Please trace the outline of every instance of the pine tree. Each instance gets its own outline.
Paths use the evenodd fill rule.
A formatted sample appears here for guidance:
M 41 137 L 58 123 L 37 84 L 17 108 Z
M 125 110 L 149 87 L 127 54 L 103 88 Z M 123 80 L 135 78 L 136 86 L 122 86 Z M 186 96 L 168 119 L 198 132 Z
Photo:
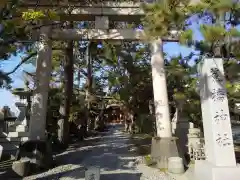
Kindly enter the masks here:
M 161 137 L 167 137 L 171 136 L 171 126 L 169 110 L 168 101 L 168 96 L 166 88 L 166 77 L 164 64 L 163 41 L 168 39 L 168 38 L 172 40 L 171 36 L 174 36 L 170 33 L 177 31 L 175 35 L 179 34 L 178 30 L 179 31 L 183 30 L 185 26 L 185 21 L 187 17 L 187 12 L 190 1 L 188 0 L 162 0 L 152 4 L 144 4 L 143 8 L 145 12 L 145 17 L 143 17 L 144 29 L 147 35 L 150 40 L 158 39 L 158 44 L 154 46 L 156 49 L 158 45 L 158 55 L 157 60 L 153 55 L 152 62 L 152 69 L 160 69 L 164 73 L 158 72 L 152 76 L 158 76 L 160 85 L 155 83 L 157 82 L 153 82 L 153 88 L 158 86 L 163 89 L 161 99 L 157 103 L 155 99 L 155 109 L 161 109 L 161 112 L 156 112 L 156 120 L 158 125 L 157 130 L 157 135 Z M 164 102 L 164 105 L 158 105 L 161 102 Z M 172 38 L 176 40 L 176 36 Z M 164 124 L 162 128 L 160 124 Z M 158 92 L 153 92 L 156 94 Z
M 182 44 L 193 47 L 200 51 L 200 60 L 202 56 L 215 57 L 222 57 L 225 59 L 224 64 L 228 91 L 232 98 L 233 96 L 233 81 L 239 78 L 239 73 L 237 73 L 239 69 L 239 38 L 240 34 L 236 27 L 239 23 L 240 15 L 239 11 L 240 5 L 239 1 L 219 0 L 202 0 L 194 4 L 189 1 L 181 1 L 163 0 L 163 1 L 148 5 L 144 9 L 146 13 L 144 20 L 148 36 L 156 38 L 169 36 L 170 33 L 173 28 L 180 31 L 178 38 L 175 38 Z M 197 16 L 202 23 L 200 25 L 200 31 L 204 37 L 204 41 L 197 41 L 193 40 L 193 32 L 189 27 L 192 16 Z
M 17 9 L 17 0 L 13 0 L 11 1 L 1 1 L 0 6 L 0 25 L 1 23 L 0 30 L 0 62 L 9 59 L 10 55 L 16 55 L 18 50 L 20 51 L 28 44 L 20 42 L 25 36 L 25 27 L 24 22 L 20 20 L 13 17 L 13 14 L 16 13 Z M 4 86 L 5 87 L 10 87 L 11 79 L 9 76 L 10 73 L 6 73 L 2 67 L 1 66 L 0 75 L 0 87 Z
M 183 33 L 180 37 L 180 42 L 190 45 L 194 45 L 198 51 L 199 49 L 202 55 L 213 57 L 219 56 L 227 59 L 234 58 L 238 57 L 237 45 L 239 41 L 240 33 L 236 27 L 239 23 L 239 19 L 240 15 L 239 11 L 240 9 L 240 3 L 236 1 L 220 0 L 201 0 L 200 2 L 194 5 L 188 7 L 188 11 L 192 15 L 199 17 L 197 18 L 203 22 L 199 25 L 200 27 L 200 31 L 205 39 L 201 41 L 192 41 L 192 32 L 193 31 L 189 30 Z
M 240 33 L 237 28 L 237 26 L 240 22 L 239 20 L 240 14 L 240 1 L 216 0 L 202 0 L 196 4 L 188 7 L 190 14 L 199 17 L 197 18 L 203 22 L 199 26 L 200 31 L 205 39 L 201 41 L 193 41 L 192 36 L 193 31 L 189 30 L 183 33 L 180 37 L 180 42 L 194 47 L 200 51 L 200 61 L 203 57 L 220 57 L 224 59 L 224 64 L 226 83 L 226 87 L 228 92 L 230 112 L 233 112 L 236 100 L 239 100 L 239 96 L 240 92 L 238 88 L 239 84 L 239 73 L 240 68 L 239 63 L 239 53 Z

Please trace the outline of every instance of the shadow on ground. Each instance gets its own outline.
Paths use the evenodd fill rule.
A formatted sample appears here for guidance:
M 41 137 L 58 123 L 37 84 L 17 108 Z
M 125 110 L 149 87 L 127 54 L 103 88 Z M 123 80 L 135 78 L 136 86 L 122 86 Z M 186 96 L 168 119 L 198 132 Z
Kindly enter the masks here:
M 130 143 L 135 145 L 136 149 L 136 153 L 139 155 L 144 156 L 149 155 L 151 152 L 151 146 L 152 136 L 151 136 L 147 134 L 135 134 L 133 135 L 132 135 L 130 139 Z
M 100 177 L 101 180 L 140 180 L 141 174 L 142 173 L 114 173 L 112 174 L 101 174 Z M 70 179 L 73 180 L 85 179 L 84 172 L 80 175 L 75 175 L 73 174 L 67 177 Z
M 110 129 L 108 133 L 103 133 L 99 136 L 89 138 L 82 142 L 78 142 L 70 145 L 68 149 L 64 152 L 56 156 L 57 167 L 48 171 L 43 173 L 36 176 L 32 176 L 25 178 L 23 178 L 27 180 L 32 179 L 66 179 L 84 179 L 85 173 L 86 168 L 92 166 L 99 166 L 101 169 L 101 180 L 140 180 L 141 173 L 136 173 L 135 158 L 137 157 L 130 151 L 135 145 L 129 140 L 129 136 L 121 132 L 122 127 L 118 127 Z

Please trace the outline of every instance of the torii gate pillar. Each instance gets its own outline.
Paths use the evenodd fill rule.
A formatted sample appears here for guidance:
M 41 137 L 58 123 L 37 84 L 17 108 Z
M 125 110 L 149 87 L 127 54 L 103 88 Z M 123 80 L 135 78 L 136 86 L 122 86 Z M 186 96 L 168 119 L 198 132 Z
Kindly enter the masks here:
M 157 164 L 158 168 L 168 168 L 168 157 L 178 157 L 179 155 L 175 137 L 172 137 L 171 121 L 170 118 L 168 98 L 166 78 L 163 55 L 163 43 L 161 39 L 151 41 L 151 53 L 152 79 L 153 83 L 154 103 L 155 107 L 156 129 L 156 137 L 152 137 L 151 157 Z
M 51 36 L 51 26 L 43 26 L 40 30 L 40 35 L 39 48 L 37 60 L 36 75 L 36 89 L 33 95 L 32 103 L 32 107 L 29 125 L 29 136 L 30 140 L 43 139 L 45 139 L 46 117 L 47 111 L 47 106 L 48 96 L 49 86 L 51 75 L 52 65 L 51 60 L 52 62 L 52 43 L 49 37 Z

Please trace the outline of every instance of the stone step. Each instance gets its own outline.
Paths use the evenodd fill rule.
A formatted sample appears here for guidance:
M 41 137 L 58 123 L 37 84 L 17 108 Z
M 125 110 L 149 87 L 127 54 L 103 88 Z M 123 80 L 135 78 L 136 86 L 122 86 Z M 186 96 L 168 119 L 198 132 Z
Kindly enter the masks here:
M 0 137 L 0 143 L 11 142 L 24 142 L 28 140 L 30 138 L 26 137 Z
M 13 126 L 22 125 L 22 121 L 14 121 L 16 122 L 12 122 L 14 123 L 9 126 L 9 127 Z
M 17 149 L 3 150 L 2 156 L 0 161 L 4 161 L 8 160 L 12 159 L 10 160 L 15 160 L 15 157 L 18 149 L 16 148 Z M 0 163 L 0 167 L 1 169 L 1 165 Z
M 20 142 L 27 141 L 28 139 L 28 137 L 24 136 L 28 134 L 27 133 L 10 132 L 9 134 L 3 133 L 0 136 L 0 145 L 3 146 L 3 153 L 2 158 L 7 160 L 15 157 L 17 151 L 20 144 Z M 17 137 L 11 137 L 13 136 L 19 136 Z
M 1 137 L 13 138 L 17 137 L 15 138 L 20 137 L 28 137 L 28 134 L 30 133 L 26 132 L 11 132 L 7 133 L 3 132 L 0 136 Z
M 16 126 L 12 126 L 8 127 L 8 131 L 11 132 L 26 132 L 28 130 L 27 126 L 23 125 L 18 125 Z
M 4 159 L 6 160 L 13 159 L 15 156 L 18 149 L 19 144 L 13 144 L 10 142 L 1 143 L 3 142 L 0 143 L 3 148 L 3 150 L 1 160 L 5 160 Z
M 6 143 L 1 143 L 2 148 L 3 146 L 3 151 L 9 151 L 18 149 L 19 143 L 19 141 L 17 145 L 17 143 L 8 142 L 4 142 Z

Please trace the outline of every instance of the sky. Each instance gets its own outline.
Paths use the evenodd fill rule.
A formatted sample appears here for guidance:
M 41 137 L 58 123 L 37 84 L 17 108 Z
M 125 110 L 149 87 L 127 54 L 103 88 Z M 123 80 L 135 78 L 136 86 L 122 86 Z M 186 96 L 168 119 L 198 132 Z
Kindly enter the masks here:
M 175 43 L 166 43 L 164 46 L 164 51 L 168 54 L 166 55 L 170 57 L 172 56 L 176 56 L 180 54 L 180 53 L 184 56 L 186 56 L 192 52 L 194 50 L 192 49 L 187 47 L 181 46 L 174 42 Z M 23 87 L 24 85 L 23 78 L 22 73 L 23 75 L 23 70 L 30 72 L 34 72 L 35 71 L 35 67 L 31 64 L 24 64 L 14 73 L 10 76 L 13 80 L 13 82 L 12 87 L 15 88 Z M 7 72 L 11 71 L 21 60 L 21 57 L 24 55 L 16 55 L 18 56 L 13 56 L 8 60 L 2 63 L 1 61 L 1 66 L 0 68 Z
M 187 48 L 189 47 L 179 45 L 177 42 L 171 42 L 169 43 L 165 43 L 164 46 L 164 52 L 166 52 L 168 57 L 176 56 L 180 54 L 184 55 L 182 56 L 186 56 L 188 55 L 192 52 L 195 51 L 191 48 Z M 24 64 L 14 73 L 11 76 L 13 80 L 13 82 L 12 87 L 15 88 L 23 87 L 24 85 L 23 78 L 22 73 L 23 75 L 23 70 L 31 72 L 33 72 L 35 71 L 35 67 L 31 64 Z M 7 72 L 11 71 L 21 60 L 21 57 L 25 56 L 22 54 L 18 54 L 17 56 L 13 56 L 8 60 L 1 63 L 1 67 L 0 68 Z M 197 28 L 194 28 L 194 24 L 193 26 L 195 39 L 201 39 L 201 35 Z
M 164 52 L 168 54 L 167 55 L 168 57 L 177 56 L 180 54 L 184 56 L 190 55 L 189 54 L 194 51 L 192 48 L 185 47 L 180 45 L 176 42 L 172 42 L 170 43 L 164 43 Z M 17 71 L 11 75 L 12 81 L 13 79 L 12 87 L 15 88 L 20 88 L 24 87 L 23 69 L 24 70 L 29 72 L 33 72 L 35 71 L 35 67 L 31 64 L 23 64 Z M 1 62 L 0 70 L 1 69 L 2 69 L 6 72 L 10 71 L 21 61 L 21 57 L 25 55 L 21 54 L 18 54 L 17 56 L 12 56 L 9 60 Z M 1 107 L 8 104 L 9 103 L 9 99 L 13 99 L 11 93 L 5 90 L 0 90 L 0 97 L 1 95 L 0 107 Z M 194 35 L 194 39 L 200 40 L 202 37 L 200 32 L 197 27 L 198 27 L 196 23 L 194 25 L 194 23 L 191 25 L 191 29 L 193 29 Z

